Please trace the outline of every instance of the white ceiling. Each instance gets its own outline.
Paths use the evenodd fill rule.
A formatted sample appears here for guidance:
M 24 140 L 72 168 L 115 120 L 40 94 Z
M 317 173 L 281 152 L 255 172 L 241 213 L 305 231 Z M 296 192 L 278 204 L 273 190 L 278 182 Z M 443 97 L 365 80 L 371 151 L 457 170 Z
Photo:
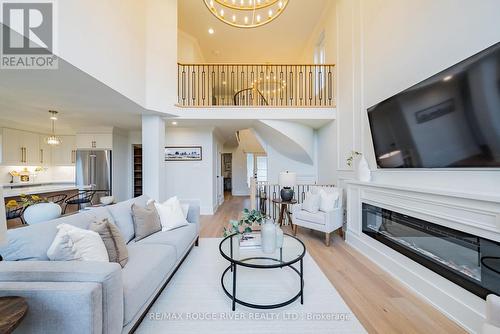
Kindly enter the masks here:
M 145 109 L 138 105 L 99 81 L 59 58 L 59 70 L 0 70 L 0 126 L 6 126 L 45 133 L 50 131 L 50 123 L 48 110 L 59 110 L 59 119 L 56 123 L 57 134 L 73 134 L 80 128 L 99 127 L 117 127 L 125 129 L 140 129 L 141 124 L 140 115 Z
M 167 127 L 185 127 L 189 128 L 204 127 L 212 127 L 217 134 L 227 147 L 235 147 L 239 145 L 236 138 L 236 131 L 253 128 L 258 120 L 250 119 L 251 120 L 239 119 L 221 119 L 217 120 L 209 119 L 191 119 L 167 118 Z M 289 120 L 289 121 L 309 126 L 314 129 L 318 129 L 332 121 L 330 120 Z M 173 126 L 172 121 L 175 121 L 177 124 Z
M 264 63 L 268 62 L 279 63 L 291 63 L 300 61 L 304 48 L 310 37 L 325 8 L 331 0 L 291 0 L 283 13 L 276 19 L 270 23 L 261 27 L 249 29 L 236 28 L 223 23 L 213 16 L 206 7 L 202 0 L 179 0 L 178 5 L 178 22 L 179 28 L 196 38 L 200 45 L 206 61 L 211 62 Z M 213 35 L 207 34 L 210 27 L 216 31 Z

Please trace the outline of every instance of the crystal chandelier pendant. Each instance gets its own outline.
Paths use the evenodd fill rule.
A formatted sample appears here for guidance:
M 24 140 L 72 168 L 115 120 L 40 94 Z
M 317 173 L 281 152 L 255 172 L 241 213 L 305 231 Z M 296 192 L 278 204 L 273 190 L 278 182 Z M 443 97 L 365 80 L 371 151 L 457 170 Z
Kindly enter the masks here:
M 46 143 L 49 145 L 54 145 L 52 146 L 60 145 L 62 142 L 60 138 L 55 134 L 55 121 L 57 120 L 57 116 L 58 112 L 56 111 L 50 110 L 49 113 L 51 114 L 50 118 L 52 127 L 52 131 L 51 135 L 46 138 Z
M 204 0 L 204 3 L 212 14 L 221 21 L 234 27 L 243 28 L 255 28 L 271 22 L 281 15 L 288 4 L 289 0 Z

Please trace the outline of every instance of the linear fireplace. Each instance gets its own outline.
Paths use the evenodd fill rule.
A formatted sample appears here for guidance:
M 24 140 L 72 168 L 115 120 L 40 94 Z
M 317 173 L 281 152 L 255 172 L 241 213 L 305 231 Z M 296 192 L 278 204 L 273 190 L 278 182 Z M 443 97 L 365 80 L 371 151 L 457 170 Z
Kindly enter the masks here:
M 475 294 L 483 298 L 492 292 L 500 296 L 500 243 L 429 222 L 365 203 L 362 203 L 362 232 L 381 242 L 404 255 Z

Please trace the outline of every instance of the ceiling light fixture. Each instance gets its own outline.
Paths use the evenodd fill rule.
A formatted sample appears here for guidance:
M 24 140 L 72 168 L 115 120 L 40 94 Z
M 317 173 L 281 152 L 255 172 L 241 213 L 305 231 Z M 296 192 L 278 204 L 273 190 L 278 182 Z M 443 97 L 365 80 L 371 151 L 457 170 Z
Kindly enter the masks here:
M 176 121 L 172 121 L 171 125 L 172 124 L 173 125 L 177 125 L 178 123 Z
M 204 2 L 210 12 L 221 21 L 231 26 L 241 28 L 253 28 L 265 25 L 280 16 L 288 4 L 289 0 L 265 0 L 267 1 L 253 0 L 246 1 L 242 0 L 238 1 L 233 0 L 230 2 L 226 0 L 204 0 Z
M 209 28 L 208 31 L 209 34 L 214 34 L 215 30 L 213 28 Z
M 443 81 L 448 81 L 452 79 L 454 77 L 451 75 L 447 75 L 449 76 L 445 76 L 443 79 Z
M 57 117 L 58 112 L 53 110 L 49 110 L 49 112 L 51 115 L 50 117 L 52 130 L 51 135 L 46 138 L 46 143 L 49 145 L 55 145 L 53 146 L 59 145 L 63 142 L 61 140 L 55 133 L 55 122 L 58 118 Z

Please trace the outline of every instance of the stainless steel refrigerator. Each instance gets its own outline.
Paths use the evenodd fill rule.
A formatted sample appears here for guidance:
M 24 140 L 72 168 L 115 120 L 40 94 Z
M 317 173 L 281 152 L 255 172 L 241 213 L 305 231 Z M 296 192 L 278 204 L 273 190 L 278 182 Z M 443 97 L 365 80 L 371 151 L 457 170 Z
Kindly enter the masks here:
M 90 186 L 90 189 L 94 190 L 98 190 L 92 202 L 95 203 L 99 203 L 100 197 L 112 194 L 112 150 L 77 150 L 76 155 L 76 186 Z

